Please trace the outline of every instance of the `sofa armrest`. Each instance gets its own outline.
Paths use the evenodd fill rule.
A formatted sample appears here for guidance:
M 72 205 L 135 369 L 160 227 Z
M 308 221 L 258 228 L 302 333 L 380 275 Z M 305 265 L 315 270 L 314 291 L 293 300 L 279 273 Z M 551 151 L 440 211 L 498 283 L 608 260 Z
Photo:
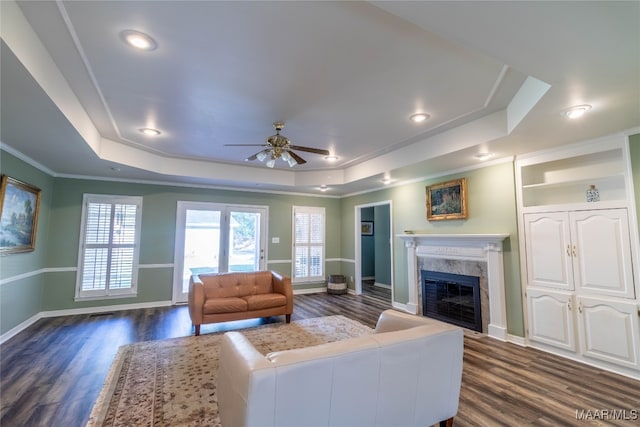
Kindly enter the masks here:
M 198 325 L 202 324 L 203 318 L 202 308 L 203 308 L 205 298 L 204 287 L 203 283 L 198 275 L 192 275 L 189 282 L 188 304 L 189 308 L 189 313 L 193 324 Z
M 291 278 L 283 275 L 275 271 L 271 271 L 272 279 L 273 291 L 277 293 L 283 294 L 287 299 L 287 313 L 290 314 L 293 312 L 293 293 L 292 289 Z
M 273 420 L 275 388 L 275 375 L 271 363 L 259 352 L 255 348 L 244 335 L 238 332 L 228 332 L 221 338 L 220 347 L 217 392 L 219 412 L 222 424 L 226 426 L 272 425 L 269 420 Z
M 414 315 L 397 311 L 395 310 L 389 309 L 382 312 L 379 317 L 374 333 L 392 332 L 405 329 L 431 324 L 436 324 L 447 325 L 446 323 L 433 319 L 422 316 Z

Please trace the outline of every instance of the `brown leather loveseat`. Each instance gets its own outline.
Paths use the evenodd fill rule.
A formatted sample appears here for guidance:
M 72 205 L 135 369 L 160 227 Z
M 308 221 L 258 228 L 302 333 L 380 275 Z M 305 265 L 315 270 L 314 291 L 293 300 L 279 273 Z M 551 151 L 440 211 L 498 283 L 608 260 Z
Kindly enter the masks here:
M 195 336 L 200 335 L 200 326 L 203 324 L 272 316 L 285 315 L 288 324 L 293 310 L 293 294 L 290 278 L 273 271 L 259 271 L 257 272 L 240 272 L 193 275 L 190 280 L 188 301 L 190 317 L 195 328 Z

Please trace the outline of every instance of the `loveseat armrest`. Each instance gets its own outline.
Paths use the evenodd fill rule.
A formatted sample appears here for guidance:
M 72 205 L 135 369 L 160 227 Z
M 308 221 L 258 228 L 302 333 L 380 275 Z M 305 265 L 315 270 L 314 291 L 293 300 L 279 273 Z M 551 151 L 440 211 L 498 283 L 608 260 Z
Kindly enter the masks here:
M 202 324 L 203 318 L 203 309 L 205 297 L 204 284 L 198 275 L 192 275 L 189 282 L 188 304 L 190 317 L 194 325 L 198 325 Z
M 419 316 L 401 312 L 391 309 L 389 309 L 382 312 L 379 317 L 374 333 L 394 332 L 395 331 L 431 324 L 449 325 L 434 319 L 433 319 L 422 316 Z
M 220 349 L 217 391 L 219 414 L 223 426 L 230 426 L 237 427 L 253 425 L 273 425 L 268 421 L 273 419 L 275 388 L 275 373 L 271 363 L 259 352 L 244 335 L 238 332 L 228 332 L 221 338 Z
M 282 294 L 286 297 L 287 301 L 286 313 L 290 315 L 293 311 L 293 293 L 292 289 L 291 278 L 283 275 L 275 271 L 271 271 L 272 276 L 272 280 L 273 292 Z

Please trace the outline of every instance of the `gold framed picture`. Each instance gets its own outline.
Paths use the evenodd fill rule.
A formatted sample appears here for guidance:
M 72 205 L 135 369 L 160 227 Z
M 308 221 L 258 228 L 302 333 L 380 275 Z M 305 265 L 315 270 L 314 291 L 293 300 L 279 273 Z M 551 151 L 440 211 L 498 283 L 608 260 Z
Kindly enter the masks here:
M 3 175 L 1 179 L 0 196 L 0 255 L 21 252 L 33 251 L 35 247 L 36 233 L 41 190 L 37 188 L 13 178 Z
M 441 183 L 426 187 L 426 202 L 427 220 L 444 220 L 467 219 L 467 201 L 466 178 L 462 178 Z
M 362 221 L 361 224 L 361 235 L 366 236 L 372 236 L 373 234 L 374 229 L 374 225 L 373 221 Z

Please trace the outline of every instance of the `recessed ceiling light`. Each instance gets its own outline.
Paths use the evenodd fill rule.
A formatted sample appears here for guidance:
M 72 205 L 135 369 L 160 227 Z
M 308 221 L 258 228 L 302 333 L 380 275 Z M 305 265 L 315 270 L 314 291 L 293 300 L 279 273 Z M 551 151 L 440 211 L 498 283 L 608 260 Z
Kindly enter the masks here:
M 476 154 L 475 153 L 474 157 L 479 160 L 486 160 L 494 156 L 494 154 L 489 152 L 484 152 Z
M 329 188 L 325 185 L 321 185 L 319 189 L 321 190 L 319 191 L 326 192 L 328 189 Z
M 140 50 L 149 51 L 155 50 L 157 48 L 157 44 L 153 38 L 146 34 L 138 31 L 132 30 L 123 30 L 121 34 L 122 39 L 129 45 Z
M 429 118 L 430 118 L 430 115 L 425 113 L 418 113 L 411 115 L 409 118 L 412 122 L 417 123 L 423 122 Z
M 582 117 L 586 112 L 592 108 L 591 105 L 585 105 L 580 105 L 572 107 L 567 110 L 566 110 L 564 114 L 569 118 L 572 119 L 576 119 Z
M 111 170 L 115 172 L 117 172 L 121 171 L 121 168 L 117 167 L 113 166 L 115 167 L 110 167 Z
M 338 157 L 334 155 L 328 155 L 330 156 L 325 156 L 324 158 L 325 160 L 333 162 L 334 161 L 338 160 Z
M 386 185 L 390 183 L 391 183 L 391 179 L 389 178 L 384 178 L 380 181 L 384 184 Z
M 145 135 L 150 136 L 157 136 L 161 134 L 161 131 L 151 128 L 142 128 L 138 131 Z

